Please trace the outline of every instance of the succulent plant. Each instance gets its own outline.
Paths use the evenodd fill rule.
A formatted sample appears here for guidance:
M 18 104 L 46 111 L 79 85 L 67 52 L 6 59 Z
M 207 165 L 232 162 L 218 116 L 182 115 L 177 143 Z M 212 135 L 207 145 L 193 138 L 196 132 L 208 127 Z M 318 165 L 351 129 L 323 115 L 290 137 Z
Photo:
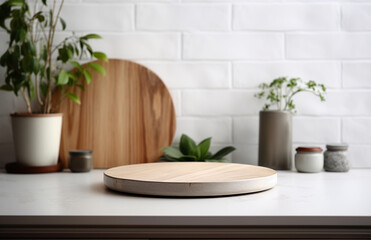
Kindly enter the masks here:
M 212 154 L 209 150 L 211 143 L 211 137 L 203 140 L 197 145 L 196 145 L 195 141 L 186 135 L 182 134 L 179 145 L 179 148 L 170 146 L 162 148 L 162 150 L 165 154 L 159 158 L 160 160 L 167 161 L 224 161 L 226 160 L 225 156 L 235 150 L 235 147 L 229 146 L 223 148 L 214 154 Z

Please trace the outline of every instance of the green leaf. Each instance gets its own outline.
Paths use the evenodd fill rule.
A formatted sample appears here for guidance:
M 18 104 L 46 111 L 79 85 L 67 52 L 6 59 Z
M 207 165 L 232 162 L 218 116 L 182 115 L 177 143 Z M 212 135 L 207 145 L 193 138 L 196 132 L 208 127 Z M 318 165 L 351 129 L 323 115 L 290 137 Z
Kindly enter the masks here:
M 159 160 L 168 161 L 172 162 L 176 162 L 180 160 L 179 159 L 171 157 L 168 155 L 164 155 L 160 157 Z
M 19 30 L 19 39 L 20 41 L 24 41 L 25 40 L 27 35 L 27 31 L 26 30 L 22 28 L 22 29 Z
M 26 72 L 32 72 L 33 70 L 33 59 L 27 55 L 25 56 L 24 57 L 21 62 L 23 70 Z
M 196 146 L 195 142 L 189 137 L 187 135 L 183 134 L 182 135 L 180 141 L 179 147 L 181 152 L 185 155 L 192 155 L 194 153 Z
M 41 83 L 40 84 L 40 88 L 41 92 L 44 97 L 47 95 L 48 88 L 48 84 L 44 82 L 43 82 Z
M 206 162 L 224 162 L 228 159 L 224 158 L 221 158 L 223 159 L 208 159 L 204 161 Z
M 81 90 L 85 91 L 85 87 L 84 86 L 80 84 L 76 84 L 76 86 L 80 88 Z
M 74 56 L 74 50 L 72 46 L 70 45 L 66 47 L 68 48 L 67 49 L 68 59 L 72 59 Z
M 235 149 L 235 148 L 231 146 L 227 146 L 229 147 L 226 147 L 220 150 L 212 156 L 209 158 L 215 160 L 219 160 L 221 159 L 228 154 L 234 151 Z
M 204 160 L 209 150 L 211 143 L 211 137 L 206 139 L 205 139 L 199 143 L 198 147 L 197 147 L 200 151 L 200 160 Z
M 163 147 L 165 148 L 160 149 L 164 152 L 169 156 L 175 158 L 179 158 L 183 156 L 183 155 L 177 148 L 173 147 Z
M 84 78 L 87 84 L 90 84 L 92 80 L 92 76 L 90 72 L 91 71 L 89 71 L 86 69 L 84 69 L 83 74 L 84 74 Z
M 80 38 L 85 40 L 92 39 L 101 39 L 102 37 L 100 35 L 96 34 L 88 34 Z
M 27 82 L 27 92 L 30 98 L 31 101 L 35 96 L 35 91 L 33 83 L 31 79 L 30 78 Z
M 100 60 L 104 60 L 106 63 L 108 60 L 108 59 L 105 53 L 101 52 L 93 52 L 93 56 L 98 59 Z
M 41 66 L 40 63 L 38 59 L 33 59 L 33 73 L 36 74 L 40 71 Z
M 7 51 L 1 56 L 0 60 L 0 64 L 1 66 L 5 66 L 7 65 L 10 54 L 9 55 L 9 50 Z
M 42 2 L 46 7 L 47 5 L 46 1 L 48 0 L 42 0 Z
M 106 74 L 106 73 L 105 69 L 101 65 L 97 63 L 91 62 L 92 63 L 88 63 L 89 68 L 90 67 L 97 72 L 105 76 Z
M 80 66 L 82 65 L 75 61 L 70 61 L 71 66 L 72 65 L 80 71 L 83 71 L 84 70 L 82 66 Z
M 208 152 L 205 157 L 204 159 L 207 160 L 205 159 L 210 159 L 212 157 L 212 153 L 210 152 Z
M 75 73 L 71 72 L 68 72 L 69 79 L 69 81 L 70 79 L 69 84 L 73 84 L 75 82 L 79 80 L 77 76 L 76 77 Z M 72 83 L 71 81 L 72 79 Z
M 200 161 L 201 159 L 201 151 L 199 147 L 197 145 L 194 150 L 193 155 L 194 156 L 196 157 L 196 161 Z
M 8 4 L 11 6 L 23 6 L 25 3 L 25 1 L 23 0 L 9 0 Z
M 47 49 L 45 45 L 44 45 L 41 53 L 40 58 L 44 60 L 45 61 L 46 61 L 48 52 L 47 53 Z
M 58 76 L 57 83 L 57 85 L 64 85 L 68 83 L 69 77 L 68 72 L 64 70 L 61 70 L 61 71 Z
M 93 53 L 93 51 L 90 45 L 89 44 L 85 44 L 85 46 L 90 55 L 94 54 Z
M 13 91 L 13 87 L 11 85 L 5 84 L 1 86 L 0 85 L 0 90 L 9 91 Z
M 68 61 L 69 57 L 67 50 L 67 48 L 68 47 L 64 46 L 63 47 L 58 49 L 58 58 L 56 59 L 60 60 L 65 63 L 66 62 Z
M 178 159 L 181 161 L 196 161 L 196 157 L 192 155 L 185 155 L 180 158 Z
M 78 104 L 81 104 L 81 102 L 79 98 L 76 94 L 72 93 L 67 93 L 66 95 L 69 99 Z
M 37 15 L 37 18 L 39 22 L 43 22 L 45 19 L 46 18 L 42 15 Z
M 66 28 L 66 23 L 63 18 L 60 17 L 60 22 L 62 26 L 62 30 L 65 30 Z

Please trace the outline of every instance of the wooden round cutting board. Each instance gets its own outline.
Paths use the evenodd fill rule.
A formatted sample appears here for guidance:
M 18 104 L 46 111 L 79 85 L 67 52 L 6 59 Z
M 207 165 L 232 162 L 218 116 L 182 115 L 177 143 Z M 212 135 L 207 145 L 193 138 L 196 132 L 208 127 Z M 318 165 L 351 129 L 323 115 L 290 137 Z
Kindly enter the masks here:
M 107 187 L 113 190 L 123 192 L 138 194 L 164 196 L 218 196 L 239 194 L 256 192 L 266 190 L 275 186 L 277 181 L 277 175 L 275 171 L 268 168 L 242 164 L 207 162 L 162 162 L 158 163 L 137 164 L 117 167 L 109 169 L 104 172 L 104 182 Z
M 176 116 L 172 100 L 168 89 L 157 75 L 145 67 L 133 62 L 111 58 L 108 62 L 99 61 L 107 73 L 105 77 L 91 70 L 93 80 L 84 91 L 77 88 L 73 91 L 81 98 L 81 105 L 64 100 L 57 111 L 64 113 L 60 153 L 61 160 L 67 167 L 68 159 L 68 151 L 78 149 L 88 149 L 93 150 L 94 168 L 108 168 L 121 165 L 140 163 L 154 162 L 163 154 L 160 148 L 171 145 L 175 131 L 176 123 Z

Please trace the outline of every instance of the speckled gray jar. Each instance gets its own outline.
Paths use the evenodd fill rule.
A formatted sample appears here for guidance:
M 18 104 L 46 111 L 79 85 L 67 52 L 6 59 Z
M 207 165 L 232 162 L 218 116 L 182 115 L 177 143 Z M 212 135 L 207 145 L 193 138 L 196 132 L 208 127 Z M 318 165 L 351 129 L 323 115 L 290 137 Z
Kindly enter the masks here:
M 348 151 L 348 145 L 346 144 L 328 144 L 330 145 L 326 145 L 327 150 L 324 153 L 324 168 L 326 171 L 333 172 L 345 172 L 349 171 Z

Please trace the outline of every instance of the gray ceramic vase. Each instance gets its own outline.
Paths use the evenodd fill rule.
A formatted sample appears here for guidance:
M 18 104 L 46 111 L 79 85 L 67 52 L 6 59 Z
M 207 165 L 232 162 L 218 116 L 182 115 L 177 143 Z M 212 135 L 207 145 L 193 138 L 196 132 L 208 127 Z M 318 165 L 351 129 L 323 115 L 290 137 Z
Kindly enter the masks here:
M 290 170 L 292 167 L 292 113 L 285 111 L 266 111 L 260 111 L 259 136 L 259 158 L 258 162 L 260 166 L 268 167 L 277 170 Z

